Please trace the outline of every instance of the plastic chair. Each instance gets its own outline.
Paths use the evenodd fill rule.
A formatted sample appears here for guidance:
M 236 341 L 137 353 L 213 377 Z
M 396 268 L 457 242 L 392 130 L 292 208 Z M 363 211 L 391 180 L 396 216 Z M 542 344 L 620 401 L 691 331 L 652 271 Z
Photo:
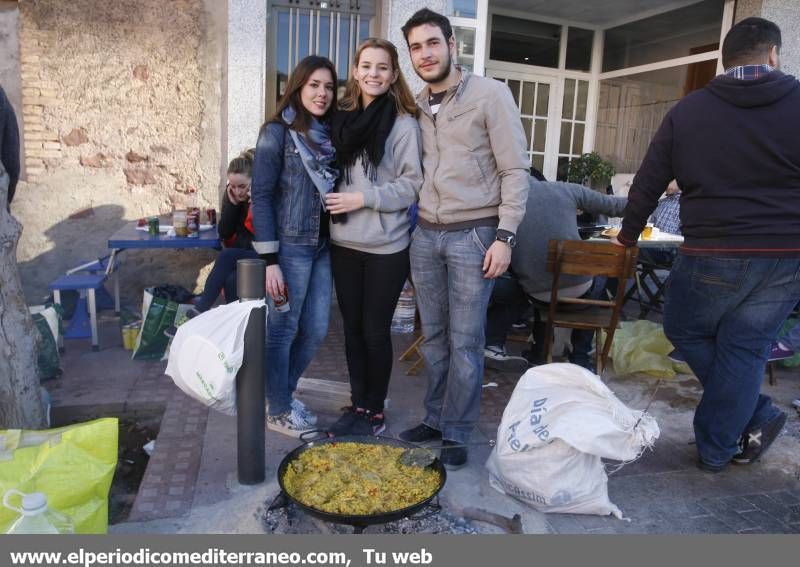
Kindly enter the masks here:
M 545 335 L 545 356 L 548 363 L 552 361 L 552 343 L 554 327 L 563 327 L 573 329 L 594 330 L 596 343 L 595 358 L 597 374 L 601 375 L 606 364 L 616 328 L 620 318 L 627 284 L 632 275 L 638 253 L 638 247 L 623 247 L 610 243 L 561 240 L 549 240 L 547 270 L 553 273 L 552 289 Z M 615 296 L 610 300 L 559 297 L 559 283 L 562 275 L 573 275 L 597 277 L 617 278 L 619 282 Z M 606 330 L 606 339 L 601 349 L 601 331 Z M 578 310 L 574 306 L 585 306 Z M 568 310 L 564 306 L 573 308 Z
M 103 286 L 108 277 L 105 273 L 93 274 L 86 274 L 75 273 L 62 276 L 50 283 L 48 287 L 53 293 L 55 303 L 61 305 L 61 291 L 68 290 L 75 290 L 81 292 L 86 292 L 86 303 L 88 308 L 90 332 L 92 348 L 95 352 L 99 350 L 97 323 L 96 291 Z M 71 332 L 69 338 L 81 338 L 87 336 L 81 332 L 85 318 L 85 310 L 79 301 L 70 325 Z M 59 337 L 59 350 L 64 351 L 63 337 Z

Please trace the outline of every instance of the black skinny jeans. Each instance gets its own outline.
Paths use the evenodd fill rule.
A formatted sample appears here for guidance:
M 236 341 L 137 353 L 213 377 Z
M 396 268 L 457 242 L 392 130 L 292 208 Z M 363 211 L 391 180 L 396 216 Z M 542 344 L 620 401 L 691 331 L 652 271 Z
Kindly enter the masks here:
M 383 411 L 392 369 L 393 355 L 390 330 L 393 314 L 405 281 L 409 273 L 409 249 L 391 254 L 373 254 L 333 245 L 331 249 L 331 262 L 338 303 L 343 317 L 346 355 L 350 379 L 352 405 L 377 413 Z

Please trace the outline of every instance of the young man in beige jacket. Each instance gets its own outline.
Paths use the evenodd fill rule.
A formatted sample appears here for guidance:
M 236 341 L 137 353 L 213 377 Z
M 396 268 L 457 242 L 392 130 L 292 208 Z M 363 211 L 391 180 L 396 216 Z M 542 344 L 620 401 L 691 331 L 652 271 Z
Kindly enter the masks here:
M 424 182 L 420 193 L 418 226 L 412 236 L 410 255 L 412 272 L 425 340 L 421 347 L 427 366 L 429 382 L 425 403 L 426 414 L 421 424 L 399 435 L 412 443 L 443 438 L 442 463 L 450 469 L 458 469 L 467 462 L 465 444 L 478 421 L 483 371 L 483 354 L 486 310 L 495 278 L 504 273 L 509 265 L 517 228 L 523 217 L 528 194 L 528 158 L 518 108 L 506 84 L 469 73 L 454 64 L 455 40 L 448 18 L 424 8 L 413 15 L 403 27 L 414 69 L 427 85 L 418 96 L 419 122 L 422 134 Z

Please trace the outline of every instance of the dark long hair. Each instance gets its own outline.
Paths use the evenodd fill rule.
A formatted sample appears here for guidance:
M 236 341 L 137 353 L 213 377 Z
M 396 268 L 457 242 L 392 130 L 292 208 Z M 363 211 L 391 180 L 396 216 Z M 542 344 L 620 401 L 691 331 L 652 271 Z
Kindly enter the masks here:
M 278 103 L 276 112 L 268 122 L 279 122 L 283 124 L 282 113 L 289 105 L 296 111 L 296 117 L 291 126 L 293 130 L 305 134 L 311 126 L 312 120 L 312 114 L 302 105 L 301 91 L 313 73 L 319 69 L 328 69 L 332 75 L 333 85 L 332 103 L 322 119 L 328 119 L 337 106 L 337 76 L 335 66 L 328 58 L 312 55 L 306 57 L 299 62 L 290 75 L 285 92 Z

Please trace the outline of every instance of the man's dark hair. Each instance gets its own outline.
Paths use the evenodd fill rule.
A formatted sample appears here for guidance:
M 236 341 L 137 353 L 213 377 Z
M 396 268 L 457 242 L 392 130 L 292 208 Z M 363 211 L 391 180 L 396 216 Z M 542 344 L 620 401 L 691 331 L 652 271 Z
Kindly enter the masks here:
M 438 26 L 442 32 L 445 40 L 448 41 L 453 35 L 452 27 L 448 18 L 427 8 L 423 8 L 413 14 L 401 29 L 408 44 L 408 36 L 411 30 L 422 25 L 428 24 Z
M 780 29 L 774 22 L 758 17 L 749 17 L 737 23 L 728 31 L 723 42 L 722 51 L 722 64 L 725 69 L 741 65 L 762 63 L 772 47 L 776 46 L 780 51 L 781 43 L 781 34 Z

